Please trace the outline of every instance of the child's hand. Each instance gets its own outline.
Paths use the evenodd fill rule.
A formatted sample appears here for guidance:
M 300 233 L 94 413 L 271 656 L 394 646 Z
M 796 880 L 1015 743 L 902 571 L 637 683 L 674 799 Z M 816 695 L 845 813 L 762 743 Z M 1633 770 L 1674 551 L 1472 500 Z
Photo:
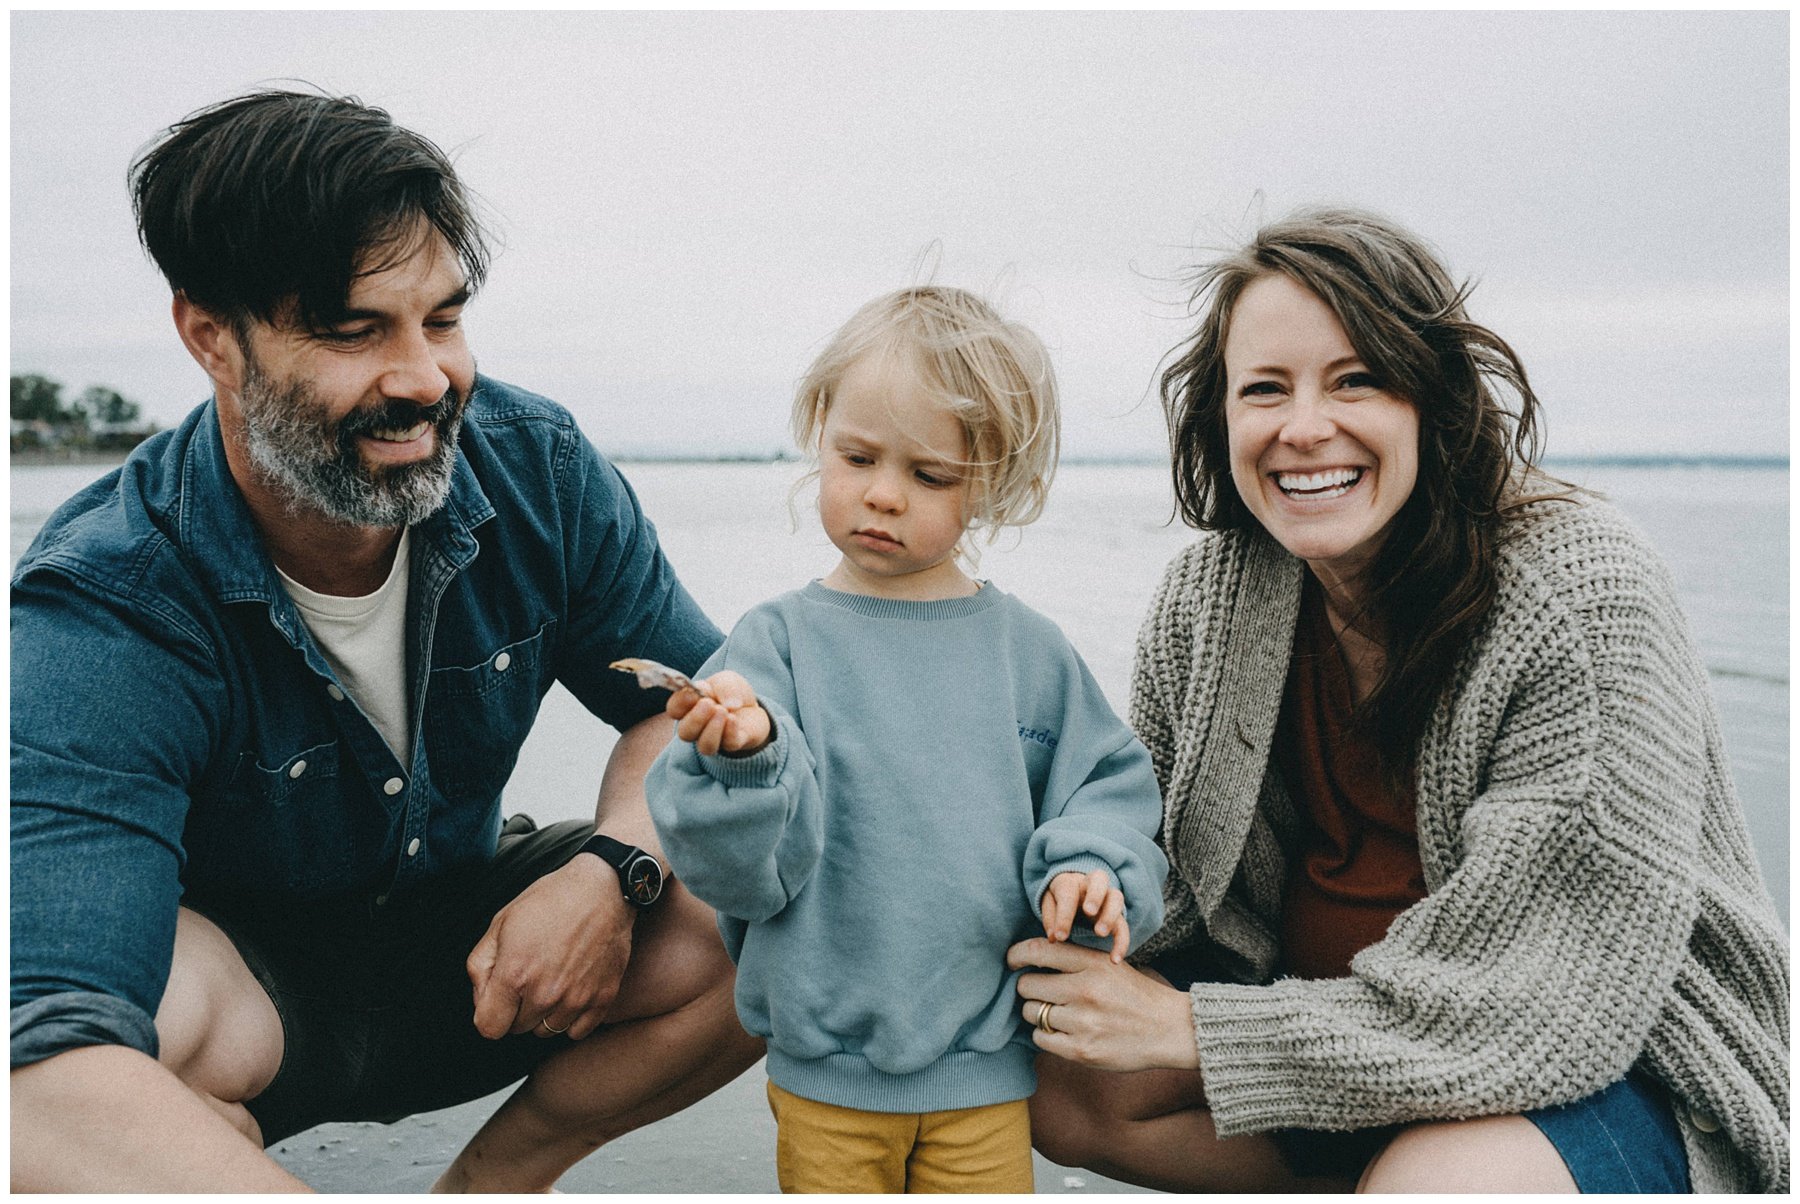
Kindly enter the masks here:
M 768 712 L 757 704 L 752 688 L 742 676 L 732 671 L 722 671 L 704 680 L 713 695 L 709 700 L 690 687 L 677 690 L 670 697 L 665 708 L 667 713 L 678 720 L 677 734 L 681 739 L 694 743 L 698 752 L 707 755 L 749 755 L 768 745 L 772 736 L 772 725 Z
M 1071 871 L 1055 875 L 1044 893 L 1040 905 L 1044 929 L 1051 942 L 1067 941 L 1072 926 L 1078 919 L 1085 916 L 1098 936 L 1113 936 L 1111 960 L 1120 964 L 1129 948 L 1129 930 L 1125 915 L 1125 901 L 1121 890 L 1111 886 L 1111 877 L 1106 870 L 1096 870 L 1085 875 Z

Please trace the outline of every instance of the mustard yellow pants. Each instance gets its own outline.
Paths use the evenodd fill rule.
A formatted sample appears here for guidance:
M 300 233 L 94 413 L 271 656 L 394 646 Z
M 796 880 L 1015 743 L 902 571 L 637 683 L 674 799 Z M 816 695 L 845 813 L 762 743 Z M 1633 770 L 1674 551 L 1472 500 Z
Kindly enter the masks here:
M 928 1113 L 880 1113 L 840 1107 L 800 1098 L 769 1082 L 767 1092 L 777 1124 L 777 1176 L 784 1193 L 1032 1193 L 1034 1185 L 1027 1101 Z

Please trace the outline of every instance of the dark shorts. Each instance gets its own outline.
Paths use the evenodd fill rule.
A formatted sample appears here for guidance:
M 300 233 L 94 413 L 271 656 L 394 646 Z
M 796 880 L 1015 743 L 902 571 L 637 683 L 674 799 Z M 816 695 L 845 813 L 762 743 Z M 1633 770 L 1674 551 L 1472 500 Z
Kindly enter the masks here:
M 534 880 L 566 863 L 594 829 L 590 821 L 571 821 L 535 831 L 503 834 L 492 863 L 449 874 L 416 894 L 379 905 L 369 898 L 279 905 L 209 900 L 183 902 L 222 928 L 273 1001 L 283 1023 L 283 1062 L 270 1086 L 247 1104 L 268 1145 L 325 1121 L 373 1120 L 385 1122 L 475 1099 L 525 1077 L 547 1056 L 567 1047 L 567 1040 L 523 1034 L 488 1041 L 473 1026 L 473 992 L 465 961 L 496 912 Z
M 1688 1193 L 1691 1189 L 1685 1147 L 1668 1094 L 1654 1080 L 1635 1070 L 1620 1081 L 1572 1103 L 1522 1113 L 1551 1141 L 1582 1193 Z M 1299 1174 L 1356 1178 L 1400 1131 L 1400 1125 L 1340 1132 L 1293 1129 L 1273 1130 L 1270 1135 L 1290 1169 Z M 1152 968 L 1183 990 L 1197 980 L 1194 960 L 1178 951 L 1153 963 Z

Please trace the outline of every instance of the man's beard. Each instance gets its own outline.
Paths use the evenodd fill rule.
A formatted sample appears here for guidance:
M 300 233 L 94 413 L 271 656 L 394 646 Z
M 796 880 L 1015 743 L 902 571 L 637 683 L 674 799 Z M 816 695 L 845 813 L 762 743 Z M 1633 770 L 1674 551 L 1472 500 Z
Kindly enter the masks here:
M 266 483 L 291 510 L 316 513 L 341 524 L 366 527 L 411 526 L 438 511 L 447 499 L 466 397 L 459 397 L 453 388 L 430 407 L 392 398 L 372 407 L 359 407 L 333 422 L 311 383 L 300 379 L 282 385 L 263 373 L 253 359 L 247 359 L 245 381 L 239 394 L 250 456 Z M 409 428 L 422 421 L 429 422 L 435 430 L 435 449 L 424 461 L 373 468 L 364 464 L 357 443 L 358 435 Z

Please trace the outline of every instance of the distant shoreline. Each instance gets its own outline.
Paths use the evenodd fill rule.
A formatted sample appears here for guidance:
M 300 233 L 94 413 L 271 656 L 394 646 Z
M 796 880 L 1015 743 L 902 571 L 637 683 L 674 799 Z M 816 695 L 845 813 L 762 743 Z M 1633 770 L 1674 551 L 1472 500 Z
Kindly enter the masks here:
M 1717 467 L 1763 469 L 1786 469 L 1790 467 L 1789 458 L 1783 457 L 1641 455 L 1572 455 L 1547 457 L 1541 462 L 1545 467 L 1570 466 L 1633 467 Z
M 1791 466 L 1788 457 L 1630 454 L 1626 455 L 1583 455 L 1549 456 L 1541 463 L 1548 468 L 1563 467 L 1730 468 L 1738 469 L 1785 470 Z M 801 463 L 792 453 L 763 455 L 743 454 L 635 453 L 607 453 L 614 462 L 625 464 L 744 464 Z M 70 465 L 114 465 L 123 463 L 126 454 L 103 451 L 58 452 L 31 451 L 11 453 L 10 462 L 13 467 L 48 467 Z M 1165 458 L 1145 456 L 1113 457 L 1075 457 L 1063 457 L 1063 466 L 1165 467 Z
M 10 453 L 10 464 L 15 467 L 46 467 L 82 465 L 100 466 L 122 464 L 130 451 L 108 450 L 40 450 L 14 452 Z
M 1632 467 L 1712 467 L 1762 469 L 1789 469 L 1791 460 L 1784 456 L 1620 454 L 1616 455 L 1559 455 L 1546 457 L 1541 463 L 1544 467 L 1573 466 Z M 608 457 L 617 463 L 682 464 L 764 463 L 801 463 L 800 458 L 791 453 L 763 455 L 735 454 L 707 455 L 703 454 L 607 452 Z M 1062 456 L 1060 465 L 1072 466 L 1167 467 L 1166 456 Z

